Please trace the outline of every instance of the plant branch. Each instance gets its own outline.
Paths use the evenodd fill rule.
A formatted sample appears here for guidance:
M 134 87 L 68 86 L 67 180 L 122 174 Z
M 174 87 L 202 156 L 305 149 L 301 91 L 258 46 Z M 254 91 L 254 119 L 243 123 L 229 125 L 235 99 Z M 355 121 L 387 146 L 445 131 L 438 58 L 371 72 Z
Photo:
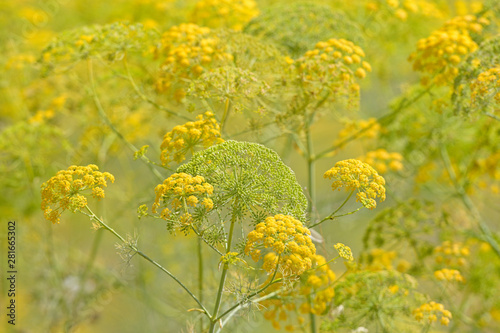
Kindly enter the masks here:
M 137 254 L 142 257 L 165 273 L 169 276 L 181 286 L 195 301 L 201 308 L 207 317 L 212 317 L 208 311 L 193 293 L 177 278 L 170 272 L 157 262 L 145 254 L 141 251 L 133 244 L 127 241 L 118 233 L 112 228 L 106 224 L 103 220 L 96 216 L 92 210 L 87 206 L 85 207 L 89 213 L 88 214 L 82 211 L 82 213 L 86 215 L 96 222 L 102 227 L 110 232 L 122 242 L 128 246 L 132 250 Z

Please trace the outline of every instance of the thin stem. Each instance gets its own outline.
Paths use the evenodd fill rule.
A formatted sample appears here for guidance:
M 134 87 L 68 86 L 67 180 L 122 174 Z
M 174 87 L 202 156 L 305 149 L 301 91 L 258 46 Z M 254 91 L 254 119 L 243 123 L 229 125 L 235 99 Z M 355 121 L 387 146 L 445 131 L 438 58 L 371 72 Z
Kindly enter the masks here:
M 316 318 L 315 316 L 311 311 L 309 315 L 310 317 L 310 325 L 311 333 L 316 333 Z M 307 297 L 310 306 L 311 302 L 311 298 L 309 294 Z
M 219 318 L 223 318 L 226 314 L 229 314 L 226 319 L 222 321 L 221 326 L 217 331 L 217 333 L 221 332 L 222 329 L 225 325 L 231 318 L 233 316 L 239 311 L 239 309 L 244 307 L 245 302 L 241 302 L 236 305 L 236 306 L 232 307 L 230 311 L 226 311 L 223 315 L 219 316 Z M 279 294 L 280 290 L 277 290 L 259 298 L 254 300 L 255 303 L 261 302 L 265 300 L 275 296 L 275 295 Z
M 265 290 L 270 286 L 276 283 L 278 283 L 282 281 L 284 279 L 280 278 L 275 280 L 279 267 L 279 263 L 275 268 L 273 275 L 268 283 L 258 290 L 250 294 L 243 300 L 237 303 L 231 307 L 214 320 L 216 321 L 216 322 L 220 320 L 229 313 L 240 306 L 247 302 L 251 298 L 259 294 Z M 278 261 L 279 262 L 279 258 Z
M 354 211 L 344 214 L 335 216 L 335 215 L 349 200 L 354 192 L 354 190 L 352 190 L 348 196 L 340 206 L 332 213 L 328 216 L 324 218 L 318 222 L 308 227 L 308 228 L 312 228 L 328 220 L 332 220 L 335 218 L 343 216 L 352 214 L 360 210 L 362 208 L 361 207 Z
M 203 301 L 203 261 L 202 246 L 202 242 L 201 238 L 198 237 L 197 247 L 198 249 L 198 287 L 199 299 L 202 304 Z M 203 330 L 203 317 L 201 317 L 200 320 L 200 332 L 204 331 Z
M 132 152 L 136 153 L 139 149 L 127 140 L 118 130 L 111 121 L 104 110 L 104 109 L 99 98 L 98 98 L 95 80 L 93 71 L 92 60 L 88 59 L 87 63 L 89 78 L 91 85 L 91 90 L 93 99 L 97 109 L 100 116 L 106 124 L 118 137 Z M 144 155 L 140 158 L 148 167 L 159 180 L 164 180 L 163 176 L 151 165 L 151 161 Z
M 223 131 L 228 117 L 231 106 L 230 99 L 228 98 L 226 98 L 224 110 L 220 125 L 221 131 Z
M 487 116 L 492 118 L 498 121 L 500 121 L 500 117 L 497 116 L 489 112 L 485 112 L 485 116 L 486 114 Z
M 211 317 L 211 322 L 209 332 L 214 333 L 215 325 L 218 321 L 217 316 L 220 308 L 223 291 L 227 274 L 229 267 L 229 265 L 226 261 L 223 266 L 223 270 L 220 278 L 219 287 L 214 308 L 213 314 Z M 228 237 L 226 249 L 226 254 L 230 253 L 231 246 L 234 230 L 234 226 L 236 222 L 236 215 L 233 211 Z
M 316 190 L 315 185 L 315 161 L 313 148 L 312 137 L 310 129 L 310 123 L 306 124 L 306 130 L 307 152 L 307 159 L 308 181 L 308 190 L 310 199 L 310 203 L 308 209 L 309 216 L 311 216 L 313 211 L 313 206 L 316 201 L 315 195 Z
M 207 317 L 212 317 L 208 311 L 198 299 L 182 282 L 166 269 L 157 262 L 152 259 L 141 251 L 133 244 L 127 241 L 119 234 L 112 228 L 106 224 L 103 220 L 96 216 L 92 210 L 86 205 L 85 207 L 89 213 L 81 212 L 88 216 L 102 227 L 110 232 L 122 242 L 128 246 L 132 250 L 139 255 L 151 263 L 169 276 L 181 286 L 195 301 L 201 308 Z
M 500 247 L 497 242 L 494 238 L 492 233 L 488 226 L 482 218 L 480 213 L 468 195 L 463 187 L 459 182 L 453 169 L 450 158 L 445 146 L 441 144 L 441 148 L 440 150 L 442 159 L 448 174 L 451 180 L 454 185 L 456 190 L 462 201 L 466 207 L 471 213 L 477 222 L 480 230 L 484 238 L 489 244 L 497 255 L 500 258 Z

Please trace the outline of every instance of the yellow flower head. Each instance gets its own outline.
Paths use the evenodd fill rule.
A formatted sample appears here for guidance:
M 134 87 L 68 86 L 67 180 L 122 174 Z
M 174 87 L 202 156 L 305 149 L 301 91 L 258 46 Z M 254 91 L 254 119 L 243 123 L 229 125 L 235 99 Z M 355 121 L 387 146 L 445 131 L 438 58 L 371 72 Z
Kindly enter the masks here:
M 359 132 L 358 138 L 366 138 L 371 139 L 376 138 L 379 134 L 381 127 L 375 118 L 368 118 L 370 119 L 355 121 L 347 121 L 342 129 L 339 131 L 338 136 L 334 144 L 342 147 L 345 140 L 354 134 Z
M 347 260 L 352 261 L 354 260 L 351 249 L 347 246 L 341 243 L 337 243 L 334 247 L 338 252 L 340 257 L 341 257 Z
M 335 294 L 333 286 L 336 276 L 326 263 L 326 259 L 320 255 L 315 255 L 313 258 L 313 271 L 301 285 L 301 288 L 299 292 L 301 295 L 308 296 L 303 304 L 299 308 L 301 313 L 307 314 L 308 313 L 312 313 L 318 315 L 322 315 L 327 309 Z
M 470 254 L 470 250 L 469 247 L 459 242 L 444 241 L 441 245 L 437 246 L 434 250 L 435 258 L 436 263 L 441 264 L 448 266 L 463 266 L 467 264 L 467 258 Z
M 355 159 L 349 159 L 343 161 L 337 162 L 334 167 L 324 173 L 324 178 L 333 179 L 332 188 L 334 190 L 344 188 L 348 191 L 357 191 L 356 197 L 358 202 L 361 202 L 364 207 L 371 209 L 376 208 L 376 203 L 375 198 L 379 197 L 381 202 L 385 200 L 385 179 L 377 173 L 370 165 Z
M 373 165 L 379 174 L 383 174 L 389 171 L 398 171 L 403 169 L 402 159 L 403 159 L 402 155 L 396 152 L 389 153 L 384 149 L 378 149 L 374 151 L 369 151 L 366 155 L 359 158 L 358 159 L 370 165 Z
M 60 171 L 41 186 L 41 193 L 42 199 L 41 208 L 44 212 L 45 218 L 53 223 L 59 223 L 61 214 L 64 210 L 79 211 L 87 205 L 87 200 L 84 194 L 91 194 L 95 198 L 101 199 L 105 197 L 104 189 L 107 185 L 107 180 L 114 182 L 114 176 L 107 172 L 103 173 L 99 171 L 97 166 L 92 164 L 87 166 L 72 166 L 65 170 Z
M 370 64 L 362 59 L 366 56 L 363 49 L 352 42 L 344 39 L 331 39 L 327 41 L 321 41 L 317 43 L 315 48 L 306 52 L 304 56 L 294 61 L 287 59 L 285 61 L 295 68 L 299 75 L 305 88 L 313 92 L 314 90 L 327 88 L 333 92 L 337 97 L 346 96 L 351 100 L 359 97 L 359 86 L 356 82 L 356 78 L 363 79 L 372 69 Z
M 172 82 L 180 82 L 184 79 L 193 78 L 197 78 L 205 71 L 206 67 L 215 62 L 225 62 L 232 59 L 232 55 L 225 52 L 223 45 L 216 36 L 212 33 L 210 28 L 197 26 L 196 24 L 186 23 L 173 27 L 163 34 L 162 39 L 162 46 L 159 52 L 165 56 L 164 61 L 161 68 L 162 72 L 156 84 L 157 90 L 161 92 L 172 89 Z M 186 93 L 184 87 L 178 87 L 174 92 L 174 96 L 178 102 L 182 100 Z
M 434 272 L 434 275 L 437 280 L 444 281 L 452 281 L 465 282 L 464 278 L 458 270 L 443 268 L 445 269 L 438 270 Z
M 435 77 L 434 82 L 439 85 L 444 85 L 451 82 L 458 75 L 458 66 L 467 55 L 475 51 L 479 47 L 472 38 L 470 34 L 474 33 L 478 34 L 482 32 L 484 26 L 489 24 L 488 20 L 470 15 L 466 15 L 453 18 L 445 23 L 443 27 L 435 31 L 427 38 L 419 40 L 417 44 L 417 51 L 411 54 L 409 60 L 413 62 L 413 66 L 414 70 L 423 72 Z
M 473 107 L 488 102 L 492 99 L 494 100 L 496 104 L 500 104 L 500 94 L 499 90 L 500 84 L 500 67 L 495 67 L 483 72 L 470 84 L 471 94 L 471 104 Z
M 161 146 L 161 160 L 163 165 L 168 166 L 170 162 L 174 161 L 178 163 L 182 162 L 185 158 L 185 155 L 196 147 L 201 145 L 205 148 L 225 141 L 221 138 L 220 127 L 212 112 L 206 112 L 197 116 L 197 120 L 193 122 L 188 122 L 182 125 L 175 126 L 173 129 L 164 136 Z
M 450 311 L 446 310 L 442 304 L 431 301 L 431 302 L 423 304 L 412 312 L 415 318 L 419 321 L 427 320 L 429 324 L 435 323 L 440 317 L 440 323 L 445 326 L 449 326 L 448 325 L 452 316 Z
M 210 197 L 213 193 L 213 186 L 206 182 L 202 176 L 194 176 L 184 173 L 175 173 L 169 177 L 161 184 L 155 188 L 156 196 L 155 201 L 152 207 L 152 212 L 156 213 L 161 206 L 163 208 L 160 214 L 160 218 L 169 221 L 173 219 L 178 219 L 183 226 L 192 224 L 192 216 L 191 212 L 198 208 L 208 211 L 212 210 L 213 206 L 213 202 Z
M 310 232 L 299 220 L 287 215 L 278 214 L 273 217 L 269 217 L 263 222 L 256 225 L 255 229 L 248 234 L 245 250 L 245 254 L 251 256 L 255 262 L 262 258 L 262 249 L 268 249 L 272 250 L 264 256 L 264 262 L 263 267 L 267 272 L 272 273 L 278 264 L 282 276 L 299 275 L 312 266 L 312 260 L 316 251 L 315 247 L 310 238 Z
M 256 2 L 252 0 L 202 0 L 197 2 L 192 13 L 192 20 L 197 23 L 206 26 L 214 28 L 221 27 L 227 27 L 236 30 L 242 30 L 244 25 L 259 14 Z

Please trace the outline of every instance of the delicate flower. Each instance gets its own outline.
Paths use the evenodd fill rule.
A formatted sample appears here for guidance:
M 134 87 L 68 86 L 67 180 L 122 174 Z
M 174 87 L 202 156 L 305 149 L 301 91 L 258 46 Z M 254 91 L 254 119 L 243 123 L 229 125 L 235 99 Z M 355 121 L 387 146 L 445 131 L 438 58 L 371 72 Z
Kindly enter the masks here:
M 361 160 L 361 161 L 373 166 L 379 174 L 383 174 L 389 171 L 398 171 L 402 170 L 403 166 L 401 162 L 403 158 L 402 155 L 396 152 L 389 153 L 384 149 L 376 149 L 378 150 L 368 152 L 365 156 L 362 156 L 357 159 Z
M 225 52 L 223 45 L 216 36 L 212 33 L 210 28 L 205 27 L 201 27 L 191 23 L 185 23 L 173 27 L 163 34 L 162 39 L 162 47 L 157 51 L 165 56 L 160 75 L 156 83 L 157 90 L 161 92 L 172 90 L 176 101 L 180 102 L 186 94 L 185 88 L 181 83 L 188 78 L 196 78 L 202 74 L 209 65 L 215 62 L 225 62 L 232 59 L 232 55 Z M 176 85 L 174 90 L 173 83 L 180 83 L 180 85 Z
M 442 304 L 431 301 L 431 302 L 423 304 L 412 312 L 414 316 L 418 321 L 423 321 L 426 317 L 429 324 L 437 321 L 439 316 L 441 317 L 440 322 L 443 325 L 448 326 L 449 322 L 452 317 L 451 311 L 446 310 Z
M 351 249 L 347 246 L 341 243 L 337 243 L 334 247 L 338 252 L 340 257 L 341 257 L 349 261 L 353 261 L 354 260 Z
M 349 101 L 353 101 L 359 97 L 359 85 L 355 82 L 355 77 L 363 79 L 371 69 L 371 65 L 362 59 L 366 56 L 363 49 L 352 42 L 344 39 L 331 39 L 327 41 L 321 41 L 317 43 L 315 49 L 305 52 L 304 56 L 294 61 L 289 61 L 292 59 L 285 59 L 286 62 L 296 70 L 303 86 L 312 94 L 320 93 L 325 88 L 329 89 L 333 96 L 342 97 L 347 97 Z
M 454 280 L 460 282 L 465 282 L 465 280 L 458 270 L 443 268 L 445 269 L 438 270 L 434 272 L 434 276 L 439 280 L 441 281 L 445 280 L 448 281 L 452 281 Z
M 500 103 L 500 94 L 499 90 L 500 84 L 500 67 L 493 67 L 479 74 L 479 76 L 475 80 L 471 82 L 470 87 L 471 91 L 471 104 L 473 107 L 482 104 L 487 103 L 492 99 L 496 104 Z
M 99 171 L 97 166 L 92 164 L 87 166 L 72 166 L 65 170 L 60 171 L 41 186 L 42 190 L 41 193 L 42 199 L 41 208 L 44 212 L 45 218 L 53 223 L 59 223 L 61 214 L 64 210 L 79 211 L 87 205 L 87 200 L 84 195 L 90 192 L 94 198 L 100 199 L 105 197 L 104 189 L 107 185 L 108 180 L 114 183 L 114 176 L 107 172 L 103 173 Z
M 381 202 L 385 200 L 385 179 L 377 173 L 371 166 L 356 159 L 349 159 L 343 161 L 337 162 L 333 168 L 325 172 L 324 178 L 333 179 L 332 188 L 334 190 L 344 188 L 348 191 L 357 191 L 357 201 L 362 203 L 363 206 L 367 208 L 372 209 L 376 207 L 376 203 L 375 198 L 379 197 Z
M 444 241 L 441 245 L 438 246 L 433 250 L 436 255 L 435 259 L 436 263 L 441 264 L 448 266 L 464 266 L 467 262 L 466 258 L 470 255 L 470 251 L 468 246 L 466 246 L 459 242 Z
M 256 2 L 252 0 L 199 0 L 196 4 L 192 14 L 192 20 L 197 23 L 206 26 L 214 28 L 221 27 L 227 27 L 236 30 L 242 30 L 243 26 L 259 13 Z
M 278 264 L 282 276 L 299 275 L 312 267 L 312 258 L 316 251 L 315 247 L 309 236 L 310 232 L 301 222 L 290 216 L 279 214 L 273 217 L 269 217 L 263 222 L 256 225 L 254 230 L 249 233 L 247 237 L 247 243 L 245 249 L 245 254 L 251 256 L 255 262 L 262 258 L 262 253 L 261 249 L 271 249 L 264 257 L 263 268 L 270 273 L 274 272 Z
M 152 207 L 152 212 L 156 214 L 160 207 L 164 207 L 159 217 L 170 222 L 177 219 L 180 222 L 181 228 L 191 224 L 193 220 L 191 212 L 201 208 L 207 211 L 213 210 L 213 202 L 210 197 L 213 193 L 213 186 L 206 182 L 202 176 L 194 176 L 184 173 L 176 173 L 164 180 L 163 184 L 157 185 L 155 190 L 156 194 L 155 202 Z
M 173 129 L 164 136 L 161 146 L 161 160 L 163 165 L 168 166 L 170 162 L 174 161 L 178 163 L 182 162 L 185 158 L 186 154 L 191 151 L 197 146 L 201 145 L 205 148 L 225 141 L 221 138 L 220 127 L 215 118 L 213 113 L 209 111 L 197 116 L 197 120 L 193 122 L 188 122 L 182 125 L 175 126 Z
M 453 18 L 445 23 L 443 27 L 433 32 L 430 37 L 419 40 L 417 44 L 417 50 L 410 56 L 409 60 L 413 62 L 413 66 L 414 70 L 423 72 L 432 75 L 435 83 L 439 85 L 443 85 L 452 81 L 458 75 L 458 66 L 466 56 L 476 50 L 478 46 L 471 37 L 470 33 L 481 33 L 484 26 L 489 24 L 488 20 L 470 15 L 466 15 Z

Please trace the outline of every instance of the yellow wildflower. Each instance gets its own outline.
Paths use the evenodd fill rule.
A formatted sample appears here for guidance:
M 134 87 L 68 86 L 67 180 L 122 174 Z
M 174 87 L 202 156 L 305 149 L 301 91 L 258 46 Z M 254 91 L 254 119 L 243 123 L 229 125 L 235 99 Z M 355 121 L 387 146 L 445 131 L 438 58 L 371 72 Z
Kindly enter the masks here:
M 282 276 L 296 275 L 300 275 L 312 266 L 312 257 L 315 255 L 316 249 L 310 238 L 310 231 L 301 222 L 290 216 L 279 214 L 273 217 L 269 217 L 263 222 L 256 225 L 254 230 L 248 234 L 245 250 L 245 254 L 251 256 L 255 262 L 262 258 L 261 248 L 265 248 L 273 250 L 264 256 L 264 260 L 263 267 L 267 272 L 272 273 L 278 264 Z
M 66 170 L 60 171 L 41 186 L 41 193 L 42 199 L 41 208 L 44 212 L 45 218 L 53 223 L 59 223 L 61 213 L 65 210 L 70 210 L 73 212 L 79 211 L 87 205 L 87 200 L 84 195 L 90 192 L 94 198 L 103 199 L 105 195 L 103 188 L 107 186 L 107 180 L 114 182 L 114 176 L 107 172 L 101 173 L 96 165 L 91 164 L 87 166 L 71 166 Z
M 334 167 L 324 173 L 324 178 L 333 179 L 332 188 L 334 190 L 344 187 L 348 191 L 357 191 L 357 201 L 362 203 L 363 206 L 367 208 L 372 209 L 376 207 L 376 203 L 375 198 L 379 197 L 381 202 L 385 200 L 385 179 L 377 173 L 371 166 L 358 160 L 352 159 L 337 162 Z
M 220 128 L 212 112 L 205 112 L 205 113 L 197 116 L 197 120 L 193 122 L 188 122 L 182 125 L 175 126 L 173 129 L 164 136 L 161 146 L 161 160 L 163 165 L 167 166 L 173 161 L 180 163 L 185 159 L 185 155 L 197 146 L 201 145 L 205 148 L 225 141 L 221 139 Z

